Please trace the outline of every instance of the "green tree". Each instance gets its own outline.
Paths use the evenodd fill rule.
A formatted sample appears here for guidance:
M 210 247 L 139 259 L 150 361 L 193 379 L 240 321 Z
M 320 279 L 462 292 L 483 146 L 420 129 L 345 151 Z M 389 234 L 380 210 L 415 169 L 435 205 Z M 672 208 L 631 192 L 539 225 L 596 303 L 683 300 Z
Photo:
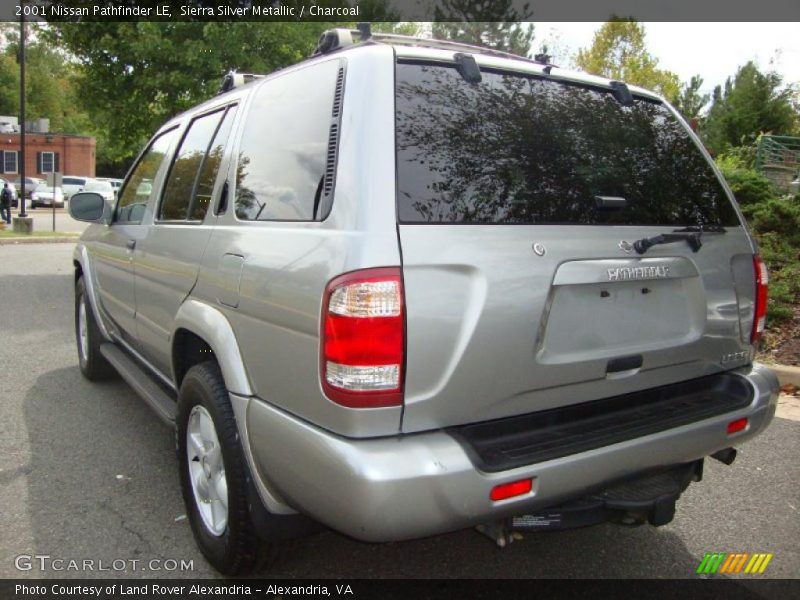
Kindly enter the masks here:
M 52 23 L 49 34 L 52 41 L 72 54 L 78 63 L 82 102 L 98 130 L 98 170 L 121 173 L 157 127 L 176 114 L 214 95 L 227 71 L 267 73 L 294 63 L 311 54 L 322 31 L 330 27 L 330 23 L 182 22 L 84 22 L 79 24 L 69 23 Z
M 739 68 L 735 76 L 726 80 L 724 87 L 718 86 L 714 89 L 711 106 L 701 132 L 706 144 L 716 152 L 724 152 L 729 148 L 753 141 L 760 133 L 792 134 L 798 122 L 798 111 L 793 105 L 793 95 L 796 91 L 792 86 L 782 87 L 782 77 L 775 72 L 762 73 L 752 61 Z
M 590 47 L 579 50 L 575 60 L 577 66 L 586 72 L 640 86 L 657 92 L 673 103 L 680 93 L 680 79 L 674 72 L 658 69 L 658 60 L 646 50 L 646 33 L 643 26 L 632 19 L 613 19 L 603 25 L 595 35 Z
M 530 56 L 534 35 L 534 25 L 520 22 L 531 16 L 528 5 L 523 5 L 521 14 L 514 8 L 512 0 L 442 0 L 436 4 L 434 11 L 435 21 L 432 26 L 433 37 L 437 39 L 449 40 L 479 45 L 523 56 Z
M 682 88 L 680 94 L 676 100 L 675 106 L 687 120 L 698 119 L 701 110 L 710 100 L 710 94 L 701 94 L 700 91 L 704 81 L 698 74 L 691 78 L 689 83 L 685 84 Z
M 66 133 L 83 133 L 77 127 L 87 121 L 86 116 L 76 99 L 76 66 L 61 52 L 56 49 L 43 37 L 41 28 L 30 24 L 26 44 L 26 119 L 49 118 L 51 131 Z M 19 43 L 19 30 L 17 26 L 3 23 L 0 27 L 0 38 L 2 45 L 0 52 L 0 114 L 15 115 L 19 114 L 19 85 L 20 69 L 18 61 Z

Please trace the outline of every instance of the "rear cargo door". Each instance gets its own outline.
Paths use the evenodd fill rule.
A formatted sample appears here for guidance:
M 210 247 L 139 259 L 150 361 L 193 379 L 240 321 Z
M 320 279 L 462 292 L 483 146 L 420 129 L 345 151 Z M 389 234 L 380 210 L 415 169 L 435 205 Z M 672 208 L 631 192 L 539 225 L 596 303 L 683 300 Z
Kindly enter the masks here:
M 752 246 L 734 207 L 693 137 L 666 105 L 638 96 L 630 106 L 621 104 L 609 90 L 484 69 L 481 83 L 467 83 L 451 65 L 400 62 L 397 67 L 398 218 L 407 308 L 407 366 L 403 431 L 415 431 L 499 418 L 603 398 L 709 374 L 748 363 L 753 299 Z M 641 255 L 632 247 L 637 240 L 677 232 L 675 242 L 654 245 Z M 702 228 L 699 247 L 685 238 Z

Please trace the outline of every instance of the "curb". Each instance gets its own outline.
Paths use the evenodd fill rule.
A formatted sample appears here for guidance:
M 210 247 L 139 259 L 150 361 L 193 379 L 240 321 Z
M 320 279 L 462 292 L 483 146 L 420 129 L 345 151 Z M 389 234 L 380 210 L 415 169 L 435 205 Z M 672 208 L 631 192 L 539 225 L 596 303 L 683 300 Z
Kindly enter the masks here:
M 800 367 L 783 365 L 767 365 L 777 376 L 782 386 L 789 384 L 800 387 Z
M 27 244 L 58 243 L 74 243 L 79 240 L 79 235 L 74 236 L 52 237 L 34 236 L 18 237 L 0 238 L 0 245 Z

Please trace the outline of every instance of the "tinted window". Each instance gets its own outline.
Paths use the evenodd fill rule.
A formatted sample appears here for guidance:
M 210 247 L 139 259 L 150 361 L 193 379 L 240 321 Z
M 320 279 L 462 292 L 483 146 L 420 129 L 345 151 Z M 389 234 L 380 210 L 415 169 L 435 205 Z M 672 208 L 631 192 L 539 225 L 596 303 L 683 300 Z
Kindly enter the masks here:
M 87 182 L 86 181 L 85 179 L 66 177 L 65 176 L 62 180 L 62 184 L 67 185 L 83 185 Z
M 151 193 L 156 174 L 176 134 L 177 129 L 172 129 L 155 138 L 142 156 L 120 192 L 115 218 L 115 222 L 140 222 Z
M 607 91 L 522 76 L 483 71 L 480 84 L 469 84 L 451 67 L 399 63 L 397 70 L 396 110 L 399 219 L 404 222 L 485 223 L 647 224 L 660 225 L 720 224 L 738 225 L 738 218 L 711 168 L 682 126 L 662 103 L 636 98 L 632 106 L 623 106 Z M 595 196 L 613 196 L 627 199 L 626 208 L 597 208 Z
M 221 110 L 199 117 L 191 122 L 178 150 L 164 188 L 159 218 L 165 220 L 186 220 L 189 213 L 189 206 L 192 198 L 195 182 L 211 142 L 225 112 Z
M 244 125 L 237 174 L 236 199 L 236 217 L 245 220 L 311 220 L 317 217 L 315 209 L 319 202 L 326 165 L 326 155 L 332 120 L 332 111 L 339 61 L 328 61 L 264 82 L 257 90 Z
M 229 137 L 236 111 L 236 107 L 231 107 L 226 113 L 212 141 L 198 175 L 193 201 L 190 208 L 189 220 L 200 220 L 204 218 L 210 204 L 214 185 L 224 152 L 225 145 Z

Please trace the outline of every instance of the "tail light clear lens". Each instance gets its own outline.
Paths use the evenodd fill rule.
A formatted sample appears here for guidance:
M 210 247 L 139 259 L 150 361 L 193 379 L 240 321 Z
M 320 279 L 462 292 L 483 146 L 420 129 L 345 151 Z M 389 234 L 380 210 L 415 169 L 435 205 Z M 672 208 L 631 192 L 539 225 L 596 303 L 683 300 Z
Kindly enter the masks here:
M 327 286 L 323 303 L 321 374 L 322 386 L 326 396 L 336 403 L 353 408 L 371 408 L 403 405 L 403 377 L 405 342 L 404 299 L 400 267 L 361 270 L 345 274 L 332 280 Z
M 755 296 L 755 306 L 753 324 L 751 335 L 751 343 L 755 344 L 758 342 L 765 328 L 767 310 L 768 292 L 768 273 L 767 268 L 760 256 L 754 255 L 754 267 L 756 283 Z

